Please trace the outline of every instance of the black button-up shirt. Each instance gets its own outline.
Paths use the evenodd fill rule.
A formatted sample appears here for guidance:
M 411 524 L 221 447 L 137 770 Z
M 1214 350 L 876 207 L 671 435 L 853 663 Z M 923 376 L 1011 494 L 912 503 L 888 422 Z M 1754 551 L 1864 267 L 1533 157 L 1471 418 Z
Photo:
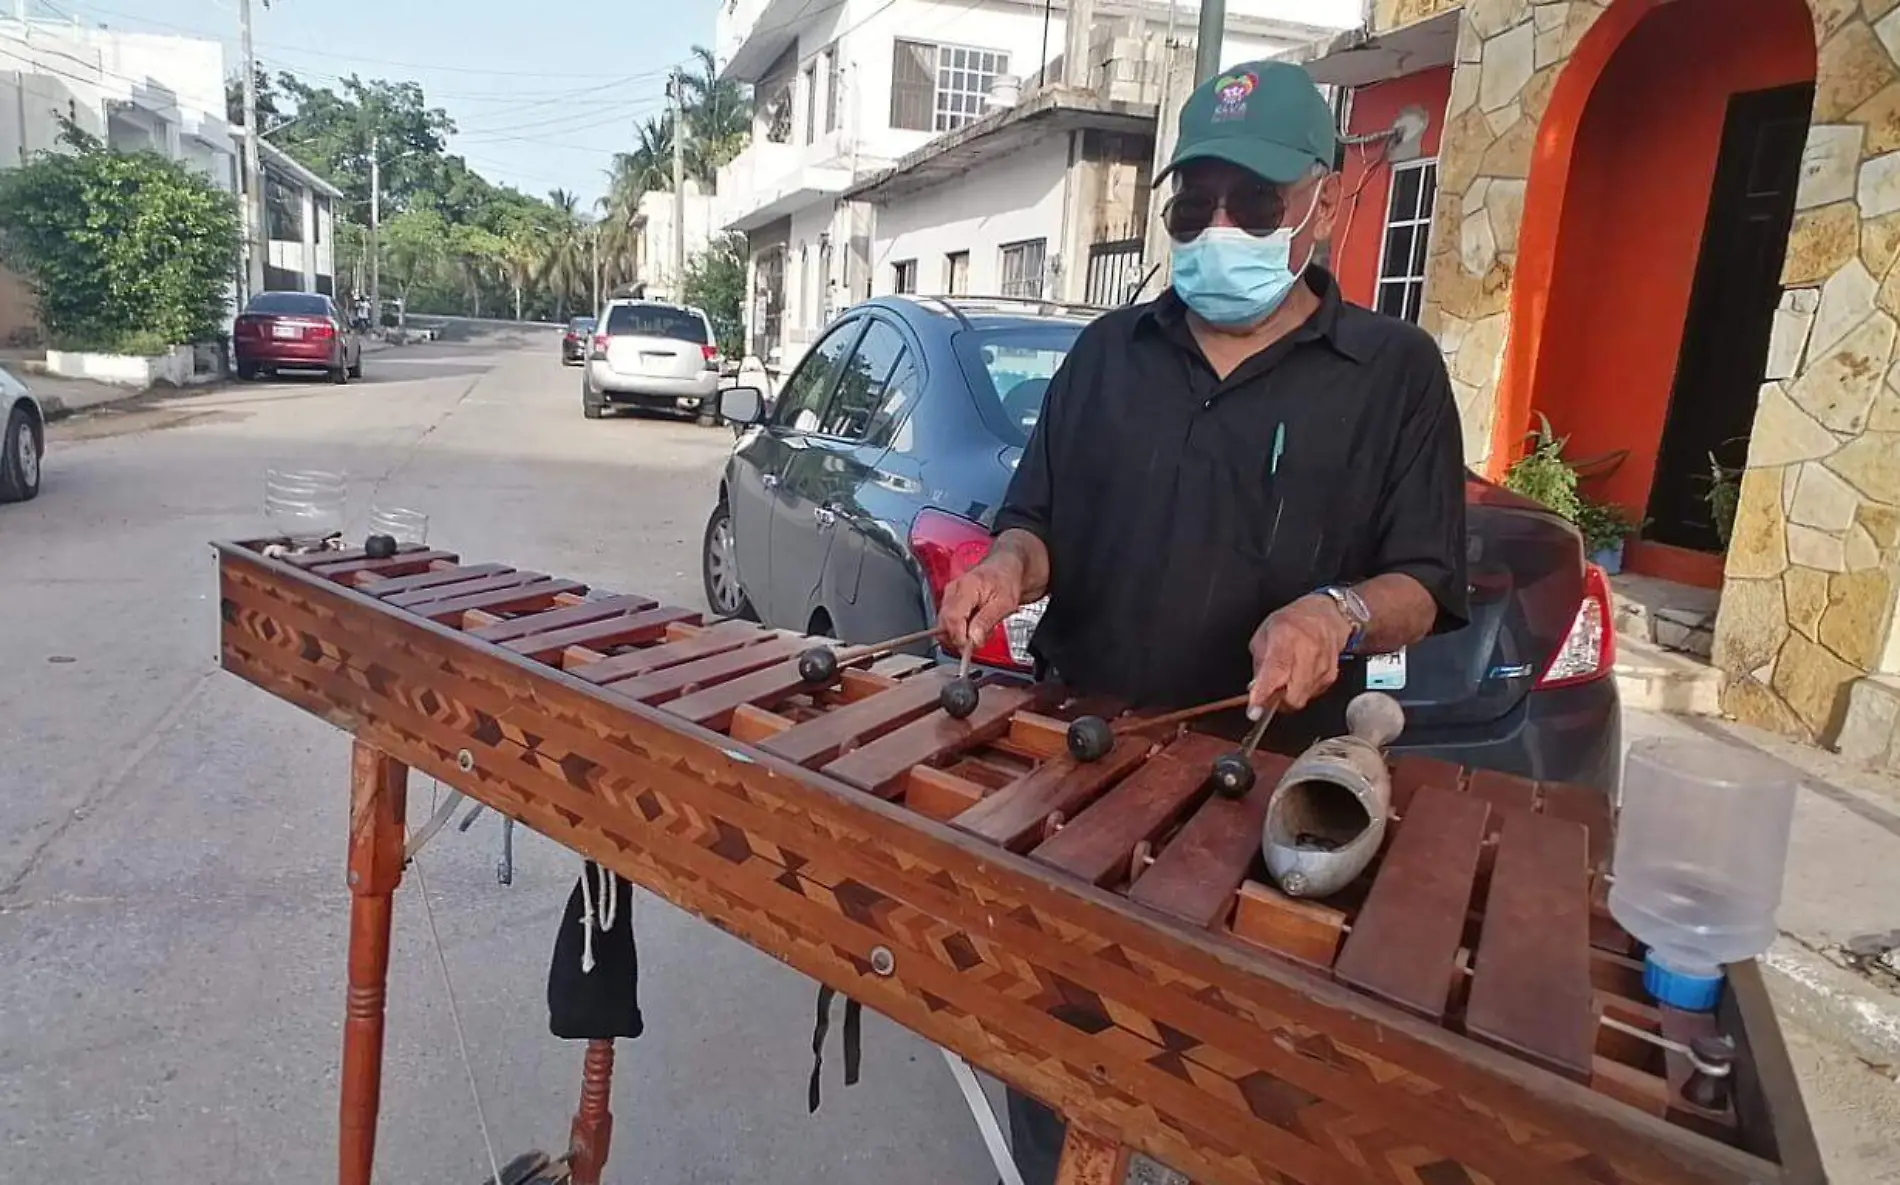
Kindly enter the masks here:
M 1150 707 L 1185 707 L 1241 692 L 1252 676 L 1249 638 L 1269 612 L 1319 588 L 1401 571 L 1419 581 L 1438 603 L 1440 631 L 1462 625 L 1466 617 L 1464 470 L 1458 413 L 1439 351 L 1429 336 L 1409 323 L 1344 303 L 1330 274 L 1314 267 L 1305 278 L 1322 303 L 1304 325 L 1219 379 L 1191 335 L 1182 301 L 1170 290 L 1152 303 L 1108 313 L 1084 329 L 1056 375 L 992 529 L 1024 529 L 1043 539 L 1050 556 L 1049 605 L 1031 645 L 1038 660 L 1072 687 Z M 1349 663 L 1333 693 L 1303 716 L 1315 728 L 1338 727 L 1344 700 L 1365 683 L 1358 663 Z

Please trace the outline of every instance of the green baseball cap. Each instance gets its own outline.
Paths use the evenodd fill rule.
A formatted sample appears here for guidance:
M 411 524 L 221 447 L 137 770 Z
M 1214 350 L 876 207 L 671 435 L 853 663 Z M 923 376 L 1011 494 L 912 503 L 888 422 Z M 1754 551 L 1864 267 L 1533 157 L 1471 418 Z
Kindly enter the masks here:
M 1224 160 L 1278 185 L 1299 181 L 1316 163 L 1333 168 L 1337 142 L 1333 112 L 1305 69 L 1284 61 L 1263 60 L 1239 64 L 1198 85 L 1188 98 L 1179 117 L 1177 142 L 1169 163 L 1156 178 L 1157 184 L 1185 162 L 1207 159 Z

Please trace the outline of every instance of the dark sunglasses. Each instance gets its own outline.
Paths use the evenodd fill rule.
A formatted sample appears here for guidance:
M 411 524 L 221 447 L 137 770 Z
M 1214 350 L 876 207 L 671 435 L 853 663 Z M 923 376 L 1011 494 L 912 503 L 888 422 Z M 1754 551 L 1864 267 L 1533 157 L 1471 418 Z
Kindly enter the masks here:
M 1163 223 L 1170 236 L 1178 242 L 1190 242 L 1209 228 L 1217 211 L 1223 209 L 1232 223 L 1254 237 L 1265 237 L 1280 229 L 1285 219 L 1286 201 L 1280 187 L 1264 182 L 1238 182 L 1218 183 L 1184 177 L 1181 187 L 1164 204 Z

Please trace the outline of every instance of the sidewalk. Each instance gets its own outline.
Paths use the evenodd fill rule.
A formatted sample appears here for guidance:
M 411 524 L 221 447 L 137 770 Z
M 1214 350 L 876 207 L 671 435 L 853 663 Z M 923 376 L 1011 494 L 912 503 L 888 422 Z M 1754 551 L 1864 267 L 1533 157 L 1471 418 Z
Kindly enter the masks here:
M 165 386 L 139 388 L 45 374 L 43 362 L 23 351 L 0 351 L 0 363 L 27 384 L 42 405 L 49 420 L 57 420 L 84 410 L 138 398 L 157 392 L 170 395 L 206 394 L 227 386 L 232 379 L 212 379 L 181 388 Z M 364 338 L 361 351 L 366 356 L 394 348 L 394 344 L 382 338 Z

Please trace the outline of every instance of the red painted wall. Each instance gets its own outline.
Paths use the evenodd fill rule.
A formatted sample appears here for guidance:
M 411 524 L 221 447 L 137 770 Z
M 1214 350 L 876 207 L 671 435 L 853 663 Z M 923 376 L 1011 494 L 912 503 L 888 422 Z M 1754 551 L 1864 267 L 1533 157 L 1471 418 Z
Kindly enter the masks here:
M 1530 389 L 1530 407 L 1547 414 L 1557 434 L 1571 436 L 1569 455 L 1582 458 L 1627 447 L 1631 454 L 1613 474 L 1596 482 L 1590 493 L 1641 514 L 1649 496 L 1694 277 L 1727 103 L 1731 94 L 1809 81 L 1815 77 L 1816 58 L 1809 9 L 1801 0 L 1678 0 L 1645 15 L 1609 59 L 1578 120 Z
M 1332 267 L 1346 300 L 1369 307 L 1373 305 L 1390 184 L 1390 170 L 1374 155 L 1359 147 L 1348 147 L 1342 181 L 1347 204 L 1344 228 L 1336 230 L 1333 241 Z M 1401 110 L 1415 104 L 1426 110 L 1430 121 L 1423 140 L 1422 156 L 1436 157 L 1450 91 L 1452 72 L 1449 66 L 1428 70 L 1357 89 L 1352 98 L 1347 131 L 1350 135 L 1372 134 L 1389 128 Z

